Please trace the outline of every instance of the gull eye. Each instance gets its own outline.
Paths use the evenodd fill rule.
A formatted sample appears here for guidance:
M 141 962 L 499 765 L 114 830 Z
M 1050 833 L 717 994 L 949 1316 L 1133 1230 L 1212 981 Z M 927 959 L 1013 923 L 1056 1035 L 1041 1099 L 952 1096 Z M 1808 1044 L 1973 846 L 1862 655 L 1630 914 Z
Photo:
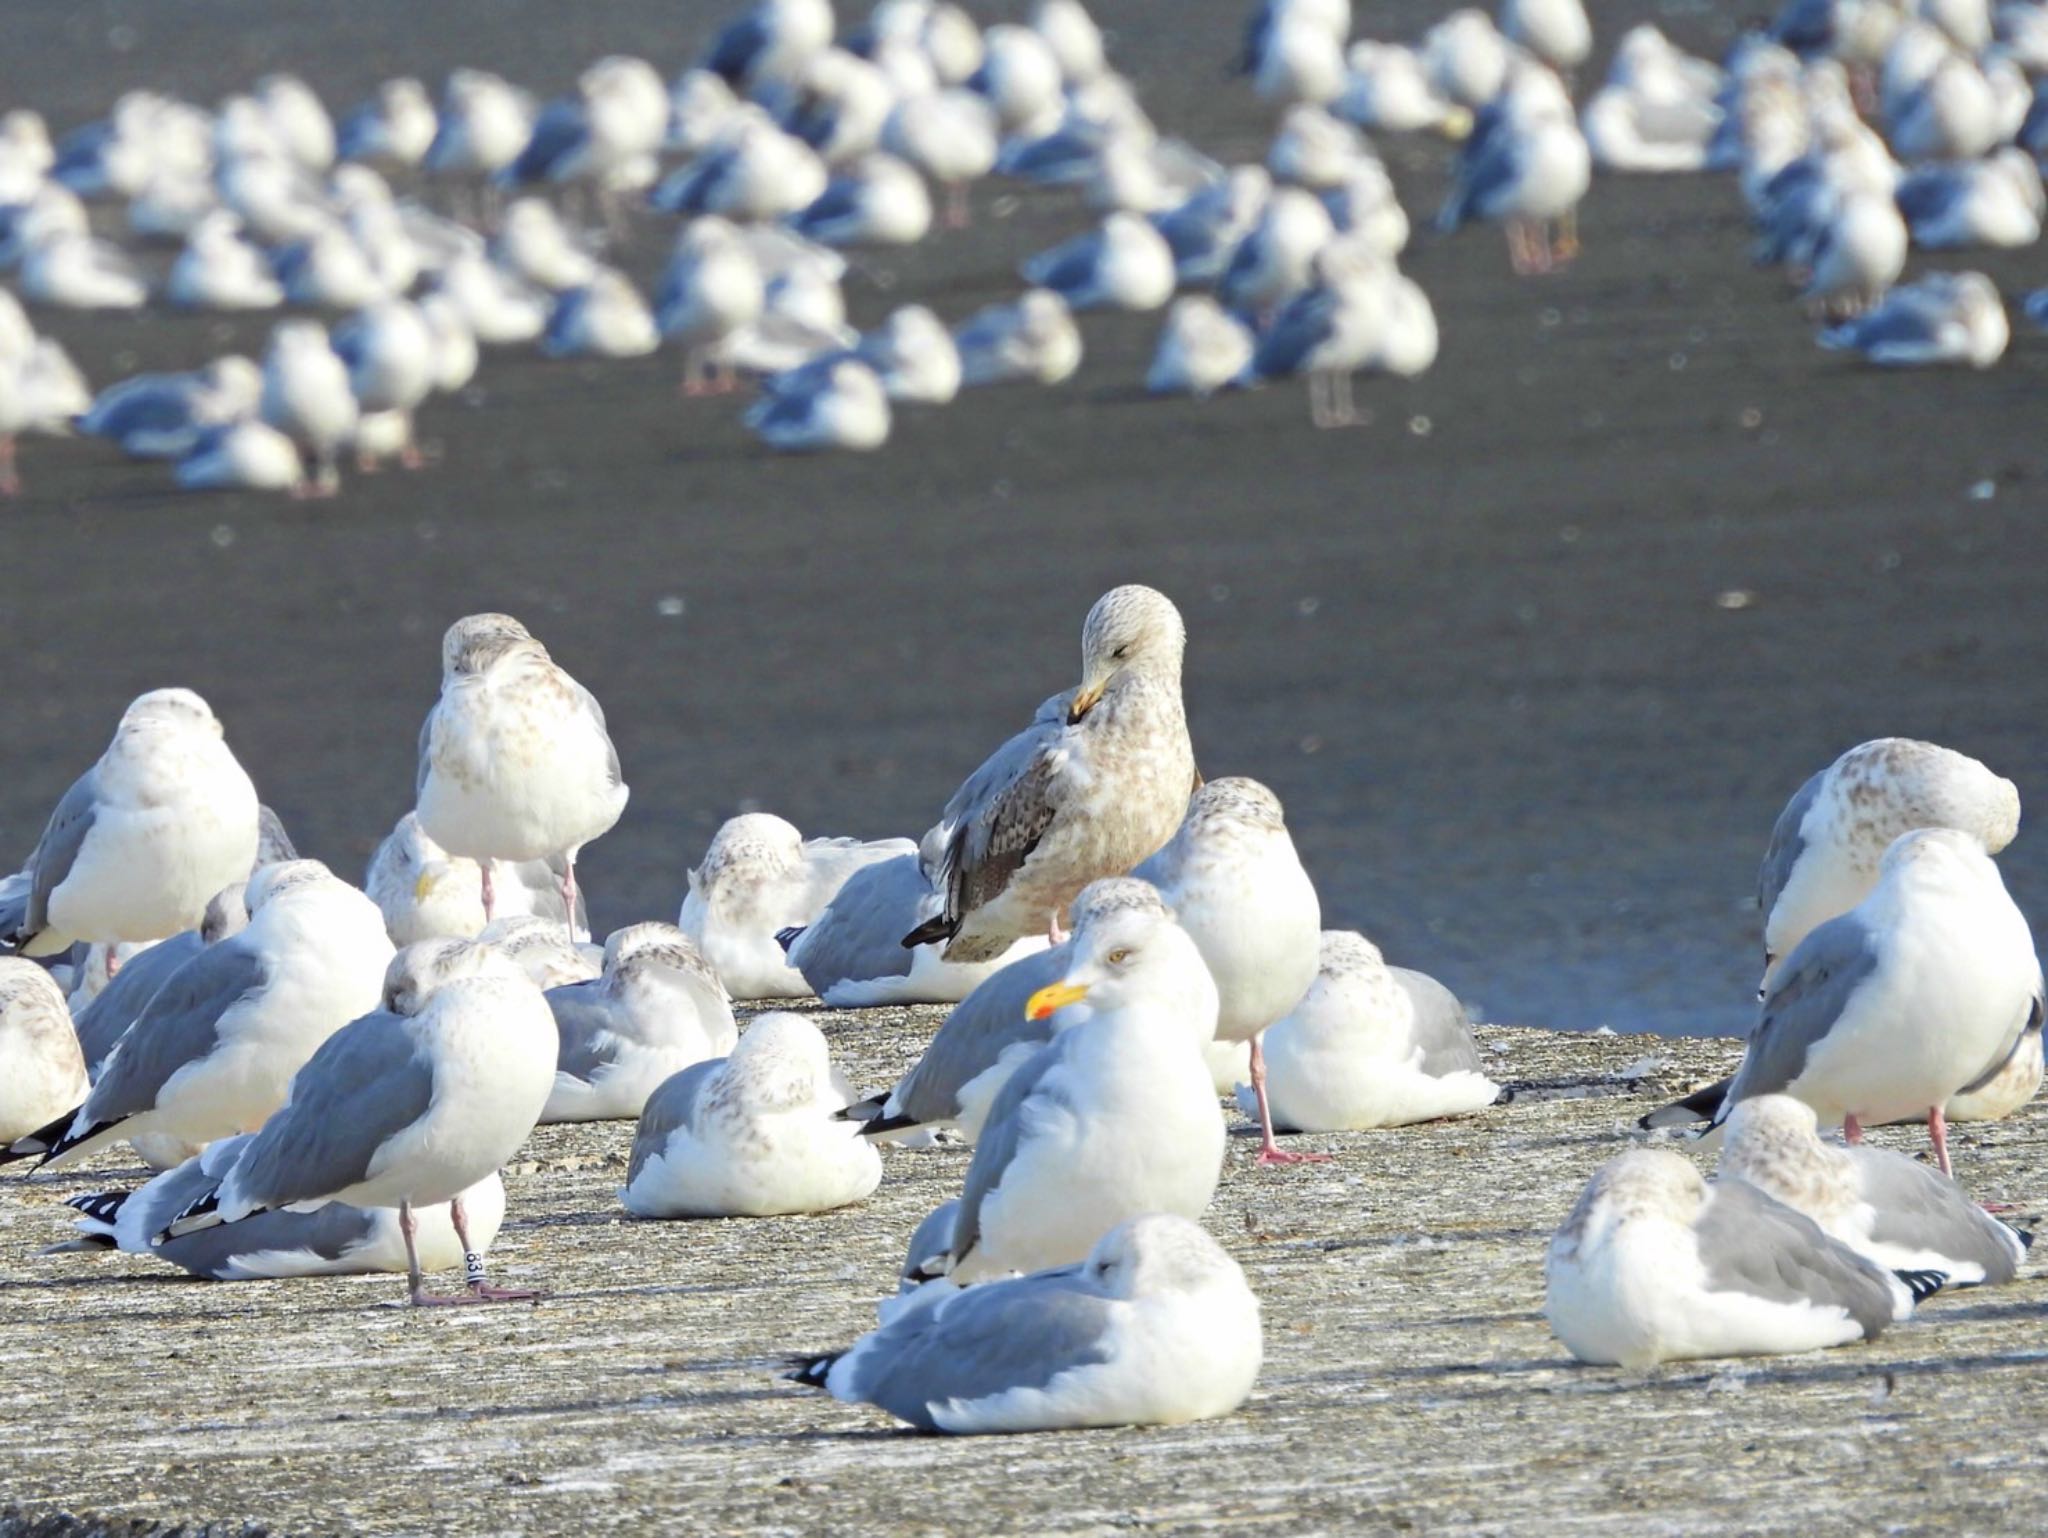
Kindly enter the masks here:
M 1109 964 L 1120 966 L 1128 961 L 1132 953 L 1129 948 L 1120 947 L 1110 952 L 1106 959 Z
M 1123 660 L 1127 657 L 1129 649 L 1128 643 L 1115 648 L 1111 655 L 1114 660 Z

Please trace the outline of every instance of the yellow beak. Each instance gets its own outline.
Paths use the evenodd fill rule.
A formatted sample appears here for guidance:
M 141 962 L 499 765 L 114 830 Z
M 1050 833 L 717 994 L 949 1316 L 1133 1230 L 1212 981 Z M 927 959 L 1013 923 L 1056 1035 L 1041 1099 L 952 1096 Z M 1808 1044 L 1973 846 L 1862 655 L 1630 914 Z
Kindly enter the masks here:
M 1042 1020 L 1060 1008 L 1078 1001 L 1085 997 L 1088 991 L 1086 986 L 1067 983 L 1060 983 L 1040 989 L 1030 997 L 1026 1004 L 1025 1017 L 1031 1021 Z
M 422 871 L 415 883 L 414 893 L 416 902 L 423 902 L 428 896 L 434 884 L 434 877 L 431 871 Z
M 1106 688 L 1106 682 L 1083 689 L 1075 694 L 1070 704 L 1068 724 L 1072 724 L 1080 720 L 1098 703 Z

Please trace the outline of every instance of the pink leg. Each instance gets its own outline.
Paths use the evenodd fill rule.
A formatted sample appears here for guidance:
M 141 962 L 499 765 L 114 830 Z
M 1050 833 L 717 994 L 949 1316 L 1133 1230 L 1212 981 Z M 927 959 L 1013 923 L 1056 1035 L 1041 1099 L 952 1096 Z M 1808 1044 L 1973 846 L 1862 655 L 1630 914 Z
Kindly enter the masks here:
M 947 185 L 947 206 L 945 223 L 947 228 L 958 229 L 968 227 L 971 222 L 971 209 L 966 184 L 957 182 Z
M 1282 1151 L 1276 1143 L 1266 1088 L 1266 1074 L 1261 1041 L 1255 1036 L 1250 1044 L 1250 1075 L 1258 1105 L 1263 1142 L 1256 1162 L 1261 1165 L 1327 1162 L 1332 1156 L 1320 1153 Z
M 577 891 L 573 853 L 565 857 L 565 873 L 561 888 L 563 897 L 570 942 L 573 946 L 576 941 L 576 903 Z
M 117 950 L 110 948 L 107 954 L 107 978 L 111 982 L 118 972 L 121 965 L 121 961 Z
M 484 1257 L 471 1247 L 467 1234 L 466 1214 L 459 1198 L 450 1203 L 452 1222 L 464 1252 L 465 1270 L 470 1299 L 477 1302 L 526 1301 L 537 1302 L 546 1295 L 536 1289 L 495 1287 L 485 1280 Z
M 1940 1169 L 1945 1176 L 1953 1176 L 1947 1145 L 1947 1127 L 1944 1107 L 1938 1104 L 1930 1108 L 1928 1116 L 1928 1127 Z
M 481 874 L 481 898 L 486 924 L 490 923 L 494 915 L 494 895 L 492 869 L 492 862 L 486 859 L 479 862 Z
M 14 434 L 0 434 L 0 496 L 14 497 L 20 494 L 22 487 L 16 467 L 16 439 Z
M 1859 1119 L 1853 1114 L 1844 1115 L 1843 1124 L 1843 1130 L 1846 1142 L 1853 1145 L 1860 1143 L 1862 1138 L 1862 1129 Z
M 1049 914 L 1047 934 L 1049 943 L 1056 946 L 1067 942 L 1068 936 L 1061 923 L 1059 910 L 1055 909 Z

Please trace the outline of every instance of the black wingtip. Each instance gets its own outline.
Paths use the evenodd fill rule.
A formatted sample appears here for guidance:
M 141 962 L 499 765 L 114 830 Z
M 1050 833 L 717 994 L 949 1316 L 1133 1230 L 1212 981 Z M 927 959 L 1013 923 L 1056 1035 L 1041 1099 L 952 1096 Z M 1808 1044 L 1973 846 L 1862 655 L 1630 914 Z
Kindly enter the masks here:
M 128 1191 L 109 1191 L 81 1194 L 66 1199 L 65 1204 L 96 1221 L 112 1225 L 133 1193 Z
M 786 957 L 796 940 L 805 932 L 806 926 L 790 926 L 775 932 L 775 938 Z
M 1917 1269 L 1913 1270 L 1897 1270 L 1893 1273 L 1908 1287 L 1916 1303 L 1921 1302 L 1941 1291 L 1947 1285 L 1949 1278 L 1945 1273 L 1929 1270 Z
M 832 1115 L 833 1120 L 866 1123 L 882 1115 L 886 1097 L 878 1095 L 853 1102 Z
M 785 1365 L 790 1369 L 782 1374 L 784 1379 L 813 1387 L 824 1388 L 832 1366 L 839 1360 L 842 1352 L 787 1357 Z
M 64 1136 L 77 1116 L 78 1108 L 74 1108 L 34 1131 L 23 1135 L 0 1151 L 0 1165 L 33 1158 L 46 1162 L 67 1147 Z
M 77 1125 L 77 1113 L 75 1112 L 30 1135 L 31 1139 L 44 1145 L 38 1162 L 31 1174 L 38 1172 L 63 1155 L 119 1125 L 126 1117 L 118 1117 L 111 1120 L 94 1122 L 81 1129 Z M 19 1141 L 14 1147 L 23 1147 Z
M 219 1209 L 219 1189 L 215 1187 L 185 1207 L 159 1232 L 152 1236 L 152 1243 L 159 1243 L 214 1224 L 209 1221 Z
M 2033 1231 L 2014 1228 L 2013 1231 L 2021 1243 L 2024 1250 L 2031 1250 L 2036 1236 Z
M 880 1136 L 922 1125 L 913 1118 L 901 1114 L 894 1116 L 877 1116 L 864 1122 L 859 1129 L 860 1135 L 866 1137 Z
M 939 943 L 953 938 L 958 929 L 959 921 L 940 915 L 924 922 L 905 936 L 900 943 L 904 949 L 914 949 L 922 945 Z

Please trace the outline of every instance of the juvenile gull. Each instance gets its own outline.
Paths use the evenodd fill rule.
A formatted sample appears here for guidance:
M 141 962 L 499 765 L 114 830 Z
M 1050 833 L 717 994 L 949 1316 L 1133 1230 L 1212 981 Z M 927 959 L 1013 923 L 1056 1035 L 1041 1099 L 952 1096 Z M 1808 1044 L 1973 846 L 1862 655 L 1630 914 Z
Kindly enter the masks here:
M 1304 997 L 1259 1040 L 1267 1066 L 1269 1103 L 1275 1126 L 1298 1131 L 1329 1131 L 1398 1126 L 1476 1111 L 1495 1103 L 1501 1087 L 1486 1077 L 1462 1005 L 1448 989 L 1423 974 L 1386 966 L 1376 946 L 1354 931 L 1327 931 L 1321 937 L 1320 971 Z M 1257 1115 L 1256 1098 L 1241 1087 L 1237 1099 L 1246 1114 Z
M 1908 1316 L 1914 1301 L 1939 1287 L 1939 1279 L 1917 1275 L 1905 1283 L 1825 1233 L 1808 1218 L 1738 1179 L 1705 1182 L 1687 1160 L 1666 1150 L 1636 1149 L 1618 1156 L 1597 1171 L 1548 1246 L 1545 1314 L 1562 1343 L 1583 1362 L 1640 1369 L 1668 1360 L 1797 1352 L 1876 1339 L 1891 1322 Z
M 905 936 L 906 947 L 946 939 L 946 960 L 987 961 L 1024 936 L 1044 930 L 1057 942 L 1061 916 L 1082 887 L 1101 876 L 1123 874 L 1165 844 L 1179 822 L 1196 777 L 1180 690 L 1186 634 L 1179 612 L 1165 596 L 1145 586 L 1113 588 L 1093 605 L 1082 630 L 1082 682 L 1070 702 L 1066 723 L 1053 730 L 1045 722 L 1005 744 L 956 793 L 923 843 L 926 865 L 945 898 L 942 913 Z
M 2 939 L 8 948 L 33 957 L 53 955 L 80 939 L 97 942 L 154 940 L 195 927 L 214 892 L 247 875 L 257 850 L 259 814 L 255 788 L 227 745 L 221 724 L 205 701 L 188 689 L 162 689 L 143 694 L 126 708 L 107 751 L 61 798 L 27 864 L 30 886 L 19 926 Z
M 1033 1019 L 1027 1012 L 1028 1002 L 1041 990 L 1060 981 L 1073 963 L 1075 943 L 1116 912 L 1133 909 L 1163 920 L 1169 914 L 1155 887 L 1125 876 L 1092 882 L 1073 902 L 1075 939 L 1000 967 L 961 1001 L 933 1036 L 920 1059 L 891 1092 L 850 1106 L 848 1113 L 871 1136 L 906 1134 L 931 1127 L 954 1126 L 977 1142 L 990 1105 L 1005 1082 L 1059 1032 L 1082 1022 L 1093 1014 L 1086 1002 L 1074 1002 Z
M 483 1255 L 469 1230 L 462 1195 L 509 1159 L 533 1128 L 553 1083 L 557 1033 L 545 1002 L 521 975 L 487 970 L 447 982 L 412 1017 L 378 1010 L 352 1021 L 327 1040 L 293 1079 L 288 1102 L 259 1129 L 214 1192 L 189 1205 L 167 1228 L 171 1238 L 281 1208 L 307 1212 L 336 1201 L 359 1207 L 396 1206 L 408 1264 L 409 1299 L 414 1305 L 537 1299 L 533 1290 L 495 1288 L 484 1280 Z M 464 1253 L 468 1291 L 449 1297 L 424 1291 L 412 1209 L 445 1202 Z
M 1321 921 L 1319 900 L 1286 828 L 1280 801 L 1267 787 L 1246 778 L 1224 778 L 1197 789 L 1172 840 L 1133 874 L 1152 883 L 1198 948 L 1219 993 L 1216 1041 L 1250 1041 L 1249 1069 L 1261 1132 L 1260 1164 L 1301 1162 L 1328 1156 L 1282 1152 L 1275 1143 L 1260 1033 L 1295 1007 L 1317 978 Z
M 1230 1414 L 1248 1397 L 1262 1361 L 1262 1335 L 1258 1304 L 1236 1262 L 1196 1224 L 1171 1214 L 1153 1214 L 1127 1219 L 1099 1238 L 1082 1263 L 932 1296 L 930 1303 L 906 1309 L 841 1353 L 807 1359 L 793 1375 L 849 1402 L 870 1402 L 923 1431 L 1008 1432 L 1119 1425 L 1178 1424 Z
M 833 1115 L 845 1105 L 822 1034 L 803 1016 L 775 1011 L 755 1019 L 728 1056 L 686 1068 L 656 1090 L 640 1119 L 621 1200 L 629 1211 L 644 1217 L 756 1216 L 827 1211 L 862 1200 L 875 1190 L 882 1176 L 879 1154 L 854 1129 Z
M 118 1140 L 159 1133 L 195 1145 L 255 1128 L 283 1102 L 291 1077 L 327 1037 L 377 1002 L 392 950 L 375 906 L 319 863 L 301 860 L 264 867 L 248 882 L 249 925 L 238 934 L 201 950 L 173 974 L 137 1016 L 77 1110 L 14 1142 L 0 1161 L 40 1155 L 40 1166 L 61 1167 Z
M 560 1035 L 555 1084 L 541 1118 L 543 1123 L 637 1118 L 661 1083 L 690 1065 L 731 1052 L 737 1035 L 731 1005 L 718 976 L 680 929 L 661 923 L 640 923 L 615 932 L 606 941 L 602 977 L 549 990 L 546 996 Z
M 179 1215 L 218 1186 L 255 1135 L 243 1134 L 220 1140 L 136 1190 L 89 1193 L 67 1198 L 66 1204 L 84 1214 L 73 1224 L 84 1236 L 77 1248 L 114 1249 L 157 1257 L 199 1278 L 223 1281 L 404 1272 L 409 1265 L 397 1209 L 330 1203 L 310 1213 L 280 1208 L 235 1222 L 158 1239 Z M 446 1208 L 432 1207 L 418 1215 L 415 1241 L 421 1270 L 430 1272 L 461 1268 L 466 1254 Z M 506 1193 L 495 1171 L 461 1193 L 470 1241 L 478 1254 L 487 1254 L 503 1220 Z
M 629 795 L 601 708 L 593 695 L 553 661 L 545 647 L 511 616 L 479 613 L 453 623 L 443 639 L 441 696 L 421 729 L 417 782 L 419 825 L 447 851 L 479 860 L 563 859 L 563 906 L 573 914 L 576 906 L 575 857 L 580 847 L 611 829 L 624 810 Z M 483 865 L 481 887 L 486 918 L 495 916 L 491 866 Z
M 1806 1215 L 1831 1236 L 1888 1270 L 1938 1272 L 1956 1287 L 2011 1281 L 2024 1257 L 2029 1239 L 1982 1210 L 1955 1182 L 1902 1153 L 1869 1145 L 1838 1147 L 1822 1142 L 1812 1109 L 1787 1095 L 1763 1095 L 1741 1102 L 1730 1115 L 1718 1175 L 1743 1180 Z
M 448 853 L 423 832 L 416 812 L 407 812 L 372 854 L 363 889 L 380 908 L 394 944 L 401 947 L 432 938 L 471 938 L 482 932 L 488 922 L 481 903 L 481 862 Z M 491 862 L 494 903 L 500 917 L 531 915 L 561 925 L 567 916 L 562 902 L 560 859 Z M 580 932 L 587 930 L 588 918 L 579 894 L 579 906 L 573 927 Z
M 1038 1019 L 1072 1004 L 1087 1003 L 1091 1017 L 1063 1031 L 1015 1071 L 994 1098 L 965 1179 L 951 1245 L 940 1268 L 953 1284 L 1080 1261 L 1108 1228 L 1148 1211 L 1199 1217 L 1213 1196 L 1224 1154 L 1225 1130 L 1202 1049 L 1215 1030 L 1217 990 L 1192 939 L 1170 917 L 1138 907 L 1108 913 L 1075 938 L 1064 979 L 1031 995 L 1024 1012 Z
M 1925 1113 L 1939 1164 L 1950 1174 L 1943 1107 L 1948 1098 L 2009 1056 L 2024 1030 L 2041 1019 L 2043 983 L 2030 931 L 1977 836 L 1949 829 L 1923 829 L 1903 835 L 1884 853 L 1875 890 L 1852 910 L 1810 932 L 1771 978 L 1743 1060 L 1713 1121 L 1717 1128 L 1742 1099 L 1782 1091 L 1810 1104 L 1826 1125 L 1840 1123 L 1853 1143 L 1862 1126 Z
M 84 1098 L 88 1085 L 84 1060 L 63 995 L 45 968 L 19 957 L 0 957 L 0 1059 L 7 1067 L 0 1081 L 0 1142 L 10 1142 L 40 1128 Z

